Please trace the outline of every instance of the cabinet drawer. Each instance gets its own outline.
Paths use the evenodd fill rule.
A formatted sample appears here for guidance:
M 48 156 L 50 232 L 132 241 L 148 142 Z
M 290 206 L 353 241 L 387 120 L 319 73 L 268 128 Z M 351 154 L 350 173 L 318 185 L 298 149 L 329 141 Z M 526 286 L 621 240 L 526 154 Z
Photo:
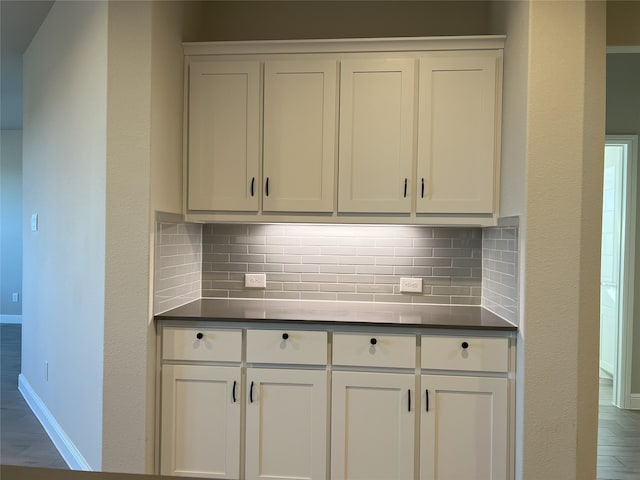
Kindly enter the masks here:
M 333 365 L 380 367 L 403 368 L 415 368 L 416 356 L 416 337 L 412 335 L 390 335 L 374 333 L 367 334 L 335 333 L 333 337 Z
M 190 327 L 186 328 L 178 327 L 165 327 L 163 331 L 163 360 L 209 361 L 241 362 L 241 351 L 242 337 L 241 330 L 226 329 L 200 328 Z
M 327 333 L 323 331 L 275 330 L 251 330 L 247 330 L 247 363 L 276 363 L 318 365 L 327 364 Z
M 427 369 L 440 369 L 455 370 L 478 371 L 507 372 L 509 363 L 508 338 L 449 336 L 422 336 L 421 359 L 421 367 Z

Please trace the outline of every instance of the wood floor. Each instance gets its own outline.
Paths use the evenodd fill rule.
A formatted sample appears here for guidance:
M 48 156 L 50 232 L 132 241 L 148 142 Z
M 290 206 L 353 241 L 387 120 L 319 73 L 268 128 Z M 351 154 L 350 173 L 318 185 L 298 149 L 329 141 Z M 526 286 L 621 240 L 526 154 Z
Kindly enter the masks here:
M 46 467 L 68 469 L 67 465 L 30 409 L 17 389 L 17 381 L 21 363 L 21 326 L 13 324 L 0 324 L 0 463 L 12 465 Z
M 17 388 L 17 378 L 20 371 L 21 325 L 0 324 L 1 377 L 0 382 L 0 464 L 68 469 L 67 465 L 57 451 L 44 430 L 23 399 Z M 612 393 L 611 381 L 600 381 L 598 457 L 598 480 L 640 480 L 640 411 L 619 410 L 611 405 Z

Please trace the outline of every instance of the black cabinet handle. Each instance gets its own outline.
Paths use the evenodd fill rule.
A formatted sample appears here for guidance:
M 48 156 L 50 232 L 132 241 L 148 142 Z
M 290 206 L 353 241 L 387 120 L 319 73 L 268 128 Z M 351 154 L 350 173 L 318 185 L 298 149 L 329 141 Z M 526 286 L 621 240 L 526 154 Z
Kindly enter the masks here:
M 407 186 L 408 180 L 406 177 L 404 180 L 404 198 L 408 197 L 407 196 Z
M 203 337 L 204 336 L 202 332 L 198 332 L 196 335 L 196 338 L 199 340 L 201 340 Z
M 408 412 L 411 412 L 411 391 L 412 390 L 408 389 Z
M 236 387 L 237 383 L 234 379 L 232 390 L 232 397 L 233 403 L 236 403 Z
M 289 334 L 287 333 L 283 333 L 282 335 L 282 339 L 285 340 L 287 340 L 289 338 Z
M 375 338 L 371 338 L 370 340 L 370 344 L 372 345 L 376 345 L 377 343 L 377 339 Z
M 252 381 L 250 385 L 249 394 L 249 402 L 252 403 L 253 403 L 253 392 L 254 382 Z
M 425 398 L 426 412 L 429 412 L 429 392 L 427 388 L 425 391 Z
M 424 176 L 421 180 L 421 198 L 424 198 L 425 185 L 424 178 Z
M 251 181 L 250 192 L 250 193 L 253 198 L 254 194 L 254 191 L 255 177 L 252 177 Z
M 265 189 L 265 193 L 268 198 L 269 194 L 269 177 L 267 177 L 266 180 Z
M 463 349 L 467 349 L 469 346 L 468 342 L 464 341 L 465 342 L 462 342 L 461 346 Z

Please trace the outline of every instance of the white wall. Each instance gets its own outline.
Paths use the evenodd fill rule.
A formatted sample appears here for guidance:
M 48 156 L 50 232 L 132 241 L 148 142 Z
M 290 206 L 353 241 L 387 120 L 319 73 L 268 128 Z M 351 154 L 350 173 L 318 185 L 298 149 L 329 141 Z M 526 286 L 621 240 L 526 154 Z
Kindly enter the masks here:
M 0 322 L 5 321 L 15 323 L 20 323 L 22 311 L 22 130 L 2 130 L 0 144 L 0 280 Z M 12 302 L 12 296 L 14 292 L 19 294 L 18 302 Z
M 23 276 L 24 280 L 22 374 L 93 470 L 102 465 L 102 429 L 105 248 L 105 238 L 107 43 L 107 8 L 104 2 L 56 2 L 24 55 L 23 192 Z M 39 214 L 39 232 L 30 232 L 29 217 L 34 211 Z M 49 363 L 49 380 L 44 380 L 44 361 Z

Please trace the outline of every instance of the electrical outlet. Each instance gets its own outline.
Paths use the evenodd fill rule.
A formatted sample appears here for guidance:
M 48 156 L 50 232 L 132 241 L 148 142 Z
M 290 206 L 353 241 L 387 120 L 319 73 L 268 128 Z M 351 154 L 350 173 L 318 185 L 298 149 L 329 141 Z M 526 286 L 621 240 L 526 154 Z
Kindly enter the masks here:
M 13 292 L 12 295 L 12 302 L 15 303 L 19 302 L 19 293 L 17 292 Z
M 400 292 L 405 293 L 422 293 L 422 287 L 423 285 L 422 278 L 400 278 Z
M 48 361 L 44 361 L 44 378 L 45 382 L 48 382 L 49 376 L 49 365 Z
M 266 274 L 262 273 L 258 273 L 256 274 L 245 274 L 245 288 L 266 288 Z

